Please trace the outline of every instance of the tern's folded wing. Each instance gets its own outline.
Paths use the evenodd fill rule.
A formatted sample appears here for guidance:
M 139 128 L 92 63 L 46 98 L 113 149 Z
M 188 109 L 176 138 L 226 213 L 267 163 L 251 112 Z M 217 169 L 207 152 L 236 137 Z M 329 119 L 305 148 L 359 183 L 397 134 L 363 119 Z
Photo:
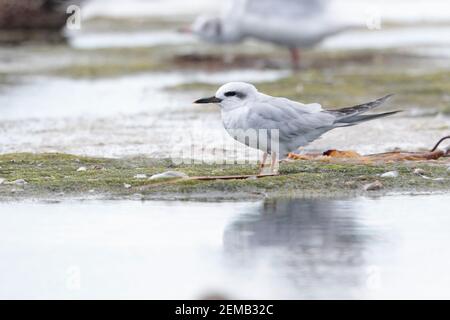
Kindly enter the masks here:
M 287 104 L 280 106 L 264 102 L 261 103 L 258 103 L 253 106 L 248 116 L 248 123 L 250 128 L 259 129 L 278 129 L 280 132 L 280 139 L 285 140 L 304 134 L 306 134 L 317 129 L 332 126 L 336 118 L 335 116 L 318 109 L 314 112 L 304 112 L 308 105 L 304 105 L 304 109 L 290 104 Z
M 324 111 L 321 105 L 318 103 L 305 104 L 291 100 L 286 98 L 266 96 L 267 98 L 263 99 L 262 101 L 275 107 L 286 109 L 292 109 L 295 113 L 299 114 L 306 113 L 316 113 Z

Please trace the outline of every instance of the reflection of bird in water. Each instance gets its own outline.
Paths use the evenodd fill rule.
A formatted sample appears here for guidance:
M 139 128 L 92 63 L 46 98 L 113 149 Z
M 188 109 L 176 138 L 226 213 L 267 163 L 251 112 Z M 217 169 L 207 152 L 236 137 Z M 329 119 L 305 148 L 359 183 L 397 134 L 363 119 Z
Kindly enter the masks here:
M 252 38 L 273 43 L 282 46 L 288 47 L 290 51 L 293 67 L 298 69 L 300 58 L 299 48 L 308 48 L 316 45 L 326 38 L 348 29 L 349 25 L 341 23 L 329 12 L 326 0 L 233 0 L 227 10 L 219 17 L 200 16 L 193 24 L 190 31 L 206 42 L 217 43 L 234 43 L 239 42 L 246 38 Z
M 227 257 L 227 261 L 234 262 L 242 268 L 254 268 L 256 261 L 263 262 L 271 266 L 276 274 L 283 278 L 287 278 L 294 287 L 305 289 L 309 287 L 318 290 L 327 290 L 326 294 L 331 297 L 333 286 L 341 288 L 358 287 L 366 278 L 366 266 L 364 256 L 374 235 L 373 231 L 359 225 L 358 220 L 358 213 L 347 206 L 345 202 L 334 200 L 325 201 L 321 199 L 307 200 L 266 200 L 259 211 L 250 213 L 242 216 L 226 228 L 223 241 Z M 318 293 L 313 291 L 304 294 L 314 295 Z M 342 297 L 346 293 L 338 293 Z

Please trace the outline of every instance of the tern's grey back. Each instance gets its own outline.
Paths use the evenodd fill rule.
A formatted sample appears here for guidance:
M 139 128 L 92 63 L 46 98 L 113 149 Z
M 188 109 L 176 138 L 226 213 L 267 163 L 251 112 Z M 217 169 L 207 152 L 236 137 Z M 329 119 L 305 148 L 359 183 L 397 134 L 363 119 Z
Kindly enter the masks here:
M 298 19 L 318 14 L 324 10 L 325 0 L 235 0 L 235 2 L 242 3 L 245 7 L 245 11 L 252 14 L 267 18 L 268 17 L 275 17 L 281 19 Z

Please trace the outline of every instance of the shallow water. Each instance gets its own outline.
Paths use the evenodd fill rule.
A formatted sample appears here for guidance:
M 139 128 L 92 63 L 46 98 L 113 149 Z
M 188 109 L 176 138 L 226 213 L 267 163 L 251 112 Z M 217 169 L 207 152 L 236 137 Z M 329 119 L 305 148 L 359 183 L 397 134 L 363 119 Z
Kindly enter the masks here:
M 321 47 L 325 49 L 377 49 L 400 48 L 418 49 L 425 48 L 439 48 L 450 44 L 450 40 L 448 36 L 450 33 L 450 26 L 411 26 L 413 27 L 391 28 L 367 31 L 369 30 L 364 30 L 342 33 L 325 40 Z
M 155 157 L 172 157 L 174 150 L 186 153 L 192 147 L 206 149 L 201 155 L 194 154 L 193 158 L 214 159 L 213 149 L 228 150 L 227 145 L 232 142 L 223 129 L 217 107 L 194 106 L 190 103 L 205 93 L 188 92 L 184 93 L 166 91 L 165 87 L 186 83 L 199 82 L 213 83 L 218 86 L 229 81 L 246 81 L 254 83 L 279 80 L 289 74 L 290 70 L 246 70 L 221 72 L 181 71 L 150 73 L 112 78 L 78 79 L 59 77 L 20 76 L 15 84 L 2 86 L 0 93 L 0 153 L 19 152 L 63 152 L 83 155 L 117 157 L 140 155 Z M 306 151 L 323 151 L 329 149 L 351 149 L 363 154 L 388 151 L 398 148 L 409 150 L 428 149 L 437 140 L 448 133 L 450 117 L 405 117 L 406 112 L 399 116 L 363 124 L 355 127 L 335 130 L 309 145 Z M 399 47 L 408 52 L 414 51 L 421 55 L 432 56 L 434 60 L 445 58 L 450 44 L 447 35 L 449 27 L 444 25 L 432 27 L 418 25 L 408 27 L 346 33 L 329 39 L 318 50 L 326 50 Z M 0 51 L 0 72 L 15 74 L 82 63 L 83 59 L 71 61 L 74 56 L 69 47 L 24 46 L 11 48 L 3 47 Z M 180 44 L 194 39 L 176 33 L 172 30 L 144 30 L 97 33 L 87 27 L 72 33 L 71 43 L 75 47 L 87 48 L 156 45 L 161 43 Z M 197 1 L 195 6 L 184 4 L 177 0 L 163 1 L 109 1 L 105 11 L 95 11 L 104 8 L 104 3 L 100 0 L 86 3 L 82 13 L 90 19 L 100 12 L 106 16 L 132 17 L 136 14 L 163 15 L 167 8 L 176 8 L 172 18 L 177 19 L 187 13 L 191 14 L 219 7 L 210 1 Z M 379 6 L 389 5 L 389 10 L 383 11 L 383 17 L 395 17 L 408 2 L 397 0 L 393 6 L 391 2 L 380 1 Z M 421 2 L 403 14 L 434 19 L 432 14 L 426 10 L 425 3 Z M 238 154 L 243 154 L 246 149 L 238 146 Z M 355 9 L 356 2 L 352 0 L 351 8 Z M 197 132 L 203 133 L 202 137 L 196 136 Z M 417 6 L 424 6 L 420 11 Z
M 333 0 L 328 2 L 327 8 L 335 19 L 357 26 L 361 30 L 346 32 L 329 38 L 319 47 L 323 49 L 367 49 L 404 48 L 433 47 L 439 50 L 439 46 L 450 44 L 448 35 L 449 31 L 450 16 L 449 12 L 450 4 L 444 0 L 414 0 L 413 2 L 405 0 L 379 0 L 375 2 L 367 0 Z M 149 20 L 156 17 L 165 21 L 183 19 L 187 24 L 199 15 L 219 15 L 225 12 L 229 1 L 212 1 L 198 0 L 188 4 L 179 0 L 159 1 L 161 0 L 143 1 L 135 0 L 130 2 L 121 0 L 109 1 L 106 7 L 104 0 L 92 0 L 83 5 L 83 18 L 88 19 L 94 19 L 98 16 L 127 19 L 131 22 L 137 17 Z M 192 43 L 197 41 L 192 35 L 180 34 L 173 28 L 152 30 L 152 29 L 118 32 L 98 32 L 84 28 L 69 32 L 72 45 L 77 48 L 136 47 L 142 46 L 168 45 Z M 390 23 L 404 25 L 399 28 L 384 28 Z
M 288 75 L 290 71 L 267 70 L 263 71 L 243 69 L 211 74 L 206 72 L 173 72 L 142 74 L 125 76 L 108 79 L 74 79 L 59 77 L 28 77 L 19 85 L 10 87 L 5 94 L 0 94 L 0 103 L 2 114 L 1 120 L 35 119 L 79 117 L 91 117 L 124 114 L 133 114 L 141 112 L 149 112 L 155 114 L 170 111 L 181 106 L 190 105 L 192 100 L 183 100 L 173 94 L 163 90 L 167 87 L 193 82 L 213 83 L 218 85 L 223 82 L 236 81 L 260 82 L 277 80 Z
M 336 17 L 343 18 L 351 18 L 359 20 L 363 19 L 371 14 L 379 13 L 383 19 L 389 21 L 412 22 L 419 22 L 448 21 L 450 4 L 445 0 L 379 0 L 375 1 L 371 0 L 333 0 L 328 2 L 330 2 L 331 10 Z M 164 16 L 169 18 L 178 15 L 218 14 L 223 10 L 224 4 L 232 0 L 196 0 L 192 2 L 188 2 L 181 0 L 149 0 L 145 1 L 139 0 L 92 0 L 83 5 L 83 17 L 88 18 L 99 16 L 121 17 Z M 108 2 L 107 6 L 104 4 Z
M 197 298 L 213 293 L 235 298 L 450 298 L 450 254 L 448 250 L 450 219 L 446 204 L 450 199 L 449 195 L 424 195 L 420 196 L 394 196 L 377 199 L 362 198 L 345 200 L 271 200 L 256 202 L 227 203 L 100 201 L 50 203 L 0 203 L 0 298 Z
M 188 153 L 191 147 L 206 149 L 200 154 L 190 154 L 191 158 L 218 159 L 213 153 L 213 149 L 230 150 L 229 145 L 237 149 L 240 158 L 244 157 L 245 147 L 235 145 L 223 128 L 220 118 L 220 112 L 216 106 L 206 106 L 192 105 L 192 101 L 199 98 L 199 93 L 174 93 L 163 88 L 188 82 L 205 82 L 219 85 L 223 82 L 239 80 L 252 82 L 271 81 L 285 77 L 290 71 L 264 70 L 233 70 L 224 72 L 209 73 L 203 72 L 185 72 L 153 73 L 105 79 L 74 79 L 51 77 L 28 77 L 25 82 L 10 88 L 0 95 L 0 103 L 2 114 L 0 121 L 0 153 L 21 152 L 62 152 L 93 156 L 118 157 L 140 155 L 155 157 L 170 157 L 179 152 Z M 450 117 L 394 117 L 349 128 L 333 130 L 308 146 L 307 151 L 334 149 L 356 150 L 362 154 L 389 151 L 399 147 L 406 150 L 428 149 L 440 138 L 446 134 L 450 125 Z M 376 144 L 372 137 L 377 137 Z
M 172 114 L 156 113 L 150 111 L 133 114 L 122 113 L 118 116 L 84 117 L 25 119 L 0 122 L 0 153 L 25 152 L 60 152 L 90 156 L 113 157 L 144 155 L 150 157 L 195 159 L 212 160 L 221 160 L 225 151 L 228 155 L 225 159 L 234 159 L 233 150 L 237 152 L 238 159 L 247 159 L 246 152 L 253 153 L 252 149 L 235 143 L 222 127 L 219 110 L 212 106 L 209 112 L 200 113 L 194 106 L 187 104 L 174 110 Z M 304 152 L 314 152 L 332 149 L 345 150 L 354 150 L 362 154 L 390 151 L 396 148 L 408 150 L 430 149 L 435 142 L 447 133 L 450 125 L 450 118 L 440 117 L 405 118 L 395 117 L 381 122 L 376 121 L 349 128 L 336 129 L 327 133 L 320 139 L 307 146 Z M 256 161 L 258 156 L 247 158 Z
M 247 81 L 255 83 L 262 81 L 272 81 L 286 76 L 290 71 L 274 70 L 233 70 L 210 74 L 203 72 L 181 72 L 155 73 L 121 77 L 109 79 L 74 79 L 51 77 L 30 77 L 23 83 L 9 88 L 5 94 L 0 94 L 0 107 L 2 114 L 0 121 L 0 153 L 21 152 L 64 152 L 84 155 L 117 157 L 142 154 L 155 157 L 170 157 L 173 150 L 179 149 L 179 140 L 196 132 L 210 131 L 210 135 L 202 134 L 203 140 L 189 140 L 196 145 L 212 145 L 217 139 L 226 140 L 230 139 L 222 128 L 218 112 L 204 112 L 204 110 L 218 110 L 214 107 L 192 105 L 192 101 L 200 98 L 194 94 L 181 94 L 168 91 L 164 87 L 191 82 L 202 82 L 220 84 L 224 81 Z
M 112 48 L 141 47 L 145 47 L 159 45 L 177 45 L 189 43 L 193 43 L 195 40 L 193 36 L 184 34 L 174 31 L 138 31 L 136 32 L 96 32 L 98 33 L 90 32 L 73 32 L 69 40 L 71 46 L 75 48 L 91 49 L 98 48 Z
M 380 29 L 381 30 L 367 30 L 363 29 L 342 33 L 328 38 L 317 48 L 328 50 L 345 50 L 405 48 L 409 49 L 409 54 L 414 49 L 411 53 L 421 53 L 428 57 L 427 50 L 439 50 L 444 46 L 450 45 L 450 40 L 448 36 L 450 30 L 450 26 L 415 26 Z M 176 45 L 202 43 L 191 35 L 180 34 L 175 31 L 166 30 L 164 31 L 156 30 L 158 31 L 137 31 L 124 33 L 120 32 L 75 32 L 71 34 L 70 43 L 74 48 L 90 49 L 105 48 L 138 47 L 144 47 L 160 45 Z

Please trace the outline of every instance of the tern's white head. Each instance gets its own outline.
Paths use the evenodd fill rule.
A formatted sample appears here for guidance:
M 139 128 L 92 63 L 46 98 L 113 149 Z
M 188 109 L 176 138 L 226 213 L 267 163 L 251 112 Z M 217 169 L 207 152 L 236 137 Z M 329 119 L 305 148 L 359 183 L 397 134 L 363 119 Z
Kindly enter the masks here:
M 230 110 L 241 107 L 247 102 L 252 101 L 257 99 L 258 94 L 258 90 L 251 84 L 243 82 L 231 82 L 224 85 L 219 88 L 214 96 L 197 100 L 193 103 L 218 103 L 223 110 Z

